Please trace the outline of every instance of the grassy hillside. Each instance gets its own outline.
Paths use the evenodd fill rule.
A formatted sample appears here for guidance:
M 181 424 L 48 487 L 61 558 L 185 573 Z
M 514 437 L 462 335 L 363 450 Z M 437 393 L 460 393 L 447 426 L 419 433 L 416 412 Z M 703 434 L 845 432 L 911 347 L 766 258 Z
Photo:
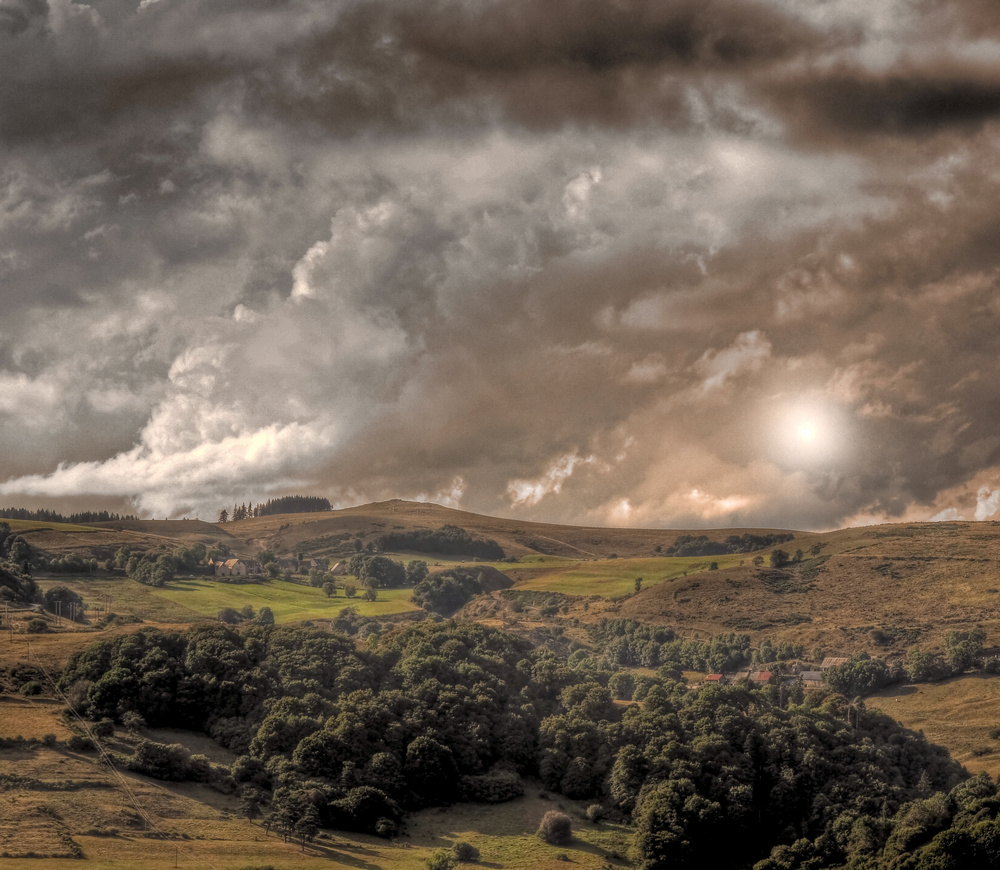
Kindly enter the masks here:
M 974 674 L 933 683 L 894 686 L 868 699 L 867 706 L 881 710 L 911 729 L 921 731 L 932 741 L 948 747 L 953 757 L 973 772 L 985 771 L 994 777 L 1000 776 L 1000 677 Z
M 579 560 L 609 557 L 614 554 L 620 557 L 654 556 L 658 546 L 665 550 L 683 530 L 595 528 L 538 523 L 490 517 L 431 504 L 394 500 L 328 512 L 270 516 L 223 524 L 220 528 L 260 548 L 269 548 L 279 553 L 301 552 L 311 555 L 350 554 L 356 537 L 364 544 L 390 532 L 439 529 L 448 524 L 465 529 L 476 537 L 495 540 L 511 556 L 543 554 Z M 708 535 L 712 540 L 722 540 L 730 534 L 769 532 L 774 530 L 728 529 L 692 533 Z

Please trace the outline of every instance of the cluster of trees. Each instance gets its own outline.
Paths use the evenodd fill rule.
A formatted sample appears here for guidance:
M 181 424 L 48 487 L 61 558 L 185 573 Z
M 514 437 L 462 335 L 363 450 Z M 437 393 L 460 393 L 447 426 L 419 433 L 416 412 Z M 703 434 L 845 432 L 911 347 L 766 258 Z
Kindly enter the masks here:
M 706 640 L 685 640 L 677 636 L 671 628 L 640 623 L 633 620 L 603 618 L 600 622 L 588 628 L 591 639 L 604 667 L 649 667 L 667 666 L 679 670 L 696 670 L 710 672 L 734 671 L 753 662 L 768 662 L 799 657 L 804 653 L 801 645 L 783 644 L 776 646 L 767 641 L 759 650 L 752 650 L 750 636 L 746 634 L 728 633 L 714 636 Z
M 907 681 L 915 683 L 936 681 L 959 675 L 973 669 L 981 668 L 992 673 L 1000 672 L 1000 659 L 984 657 L 985 631 L 981 626 L 967 631 L 952 630 L 945 634 L 945 653 L 924 651 L 917 648 L 910 649 L 905 663 L 898 661 L 891 664 L 882 658 L 860 652 L 841 665 L 828 669 L 824 674 L 824 680 L 832 690 L 851 695 L 865 695 L 873 693 L 893 683 Z
M 50 559 L 40 556 L 36 558 L 37 567 L 41 570 L 56 573 L 72 573 L 76 574 L 93 573 L 98 570 L 99 565 L 96 559 L 85 559 L 77 554 L 67 554 L 67 555 Z
M 40 600 L 39 588 L 31 576 L 32 550 L 22 537 L 11 533 L 9 524 L 0 522 L 0 601 L 36 602 Z
M 461 556 L 499 562 L 507 557 L 497 542 L 491 539 L 476 538 L 466 530 L 453 525 L 444 525 L 440 530 L 417 530 L 405 532 L 393 532 L 379 537 L 375 544 L 383 551 L 403 551 Z
M 48 589 L 44 594 L 45 607 L 52 613 L 57 613 L 63 617 L 78 622 L 83 622 L 85 606 L 81 596 L 66 586 L 55 586 Z
M 0 508 L 0 517 L 12 519 L 59 523 L 86 523 L 137 520 L 138 517 L 131 515 L 122 515 L 105 511 L 86 511 L 65 515 L 52 510 L 44 509 L 31 510 L 23 508 Z
M 665 555 L 694 557 L 718 555 L 749 553 L 792 540 L 795 536 L 790 533 L 780 533 L 760 535 L 747 533 L 741 536 L 731 534 L 722 542 L 710 540 L 706 535 L 694 536 L 685 534 L 677 537 L 672 545 L 665 550 Z
M 206 547 L 199 542 L 189 547 L 179 547 L 169 553 L 157 550 L 151 550 L 144 552 L 134 552 L 125 547 L 119 548 L 107 564 L 108 569 L 123 570 L 128 577 L 146 585 L 161 587 L 173 580 L 177 573 L 189 573 L 205 561 L 207 554 Z
M 256 505 L 252 503 L 234 504 L 232 514 L 225 507 L 218 513 L 218 522 L 223 523 L 270 515 L 328 511 L 333 510 L 328 498 L 322 497 L 293 495 L 270 500 Z
M 417 582 L 413 589 L 412 601 L 426 611 L 448 616 L 454 613 L 475 596 L 487 592 L 510 588 L 514 584 L 509 577 L 491 566 L 478 566 L 474 568 L 468 567 L 458 567 L 429 575 Z
M 275 619 L 271 608 L 267 606 L 262 606 L 259 613 L 255 613 L 253 606 L 248 604 L 243 606 L 240 610 L 230 607 L 225 608 L 219 611 L 218 616 L 219 621 L 227 624 L 236 625 L 247 623 L 267 626 L 275 624 Z
M 971 779 L 944 751 L 886 717 L 836 693 L 811 695 L 803 703 L 779 704 L 776 687 L 712 686 L 693 692 L 668 676 L 650 678 L 642 705 L 615 705 L 609 685 L 617 675 L 580 672 L 551 651 L 479 624 L 428 623 L 370 630 L 364 648 L 342 635 L 304 628 L 201 626 L 183 634 L 146 630 L 100 642 L 73 657 L 60 680 L 65 691 L 93 719 L 141 717 L 152 726 L 202 728 L 239 756 L 222 779 L 239 792 L 242 810 L 289 836 L 311 837 L 321 825 L 392 836 L 410 809 L 463 800 L 502 801 L 520 794 L 522 774 L 538 775 L 548 789 L 594 804 L 595 812 L 634 824 L 633 858 L 640 870 L 726 866 L 778 870 L 825 867 L 992 867 L 1000 840 L 1000 796 L 988 778 Z M 161 776 L 204 776 L 201 764 L 151 745 L 144 750 L 144 769 Z

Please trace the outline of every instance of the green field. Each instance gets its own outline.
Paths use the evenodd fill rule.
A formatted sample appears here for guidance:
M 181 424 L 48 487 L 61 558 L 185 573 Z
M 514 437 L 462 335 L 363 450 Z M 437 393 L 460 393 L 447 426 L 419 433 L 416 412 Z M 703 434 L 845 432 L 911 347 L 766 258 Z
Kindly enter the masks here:
M 344 606 L 352 605 L 363 616 L 384 616 L 418 609 L 410 600 L 411 589 L 378 590 L 378 599 L 373 602 L 367 601 L 359 595 L 351 599 L 345 597 L 341 589 L 334 598 L 328 598 L 323 590 L 280 579 L 258 584 L 228 584 L 203 578 L 177 579 L 164 587 L 152 590 L 154 595 L 195 611 L 203 616 L 215 617 L 222 608 L 231 607 L 238 609 L 249 603 L 256 611 L 263 606 L 270 607 L 278 623 L 334 617 Z
M 341 589 L 336 597 L 329 599 L 321 589 L 282 580 L 256 584 L 229 584 L 205 578 L 180 578 L 161 588 L 146 586 L 126 578 L 88 577 L 68 577 L 39 580 L 42 590 L 64 584 L 80 594 L 89 610 L 103 609 L 106 600 L 111 611 L 123 616 L 134 615 L 148 621 L 169 623 L 197 621 L 206 617 L 215 618 L 220 610 L 230 606 L 238 610 L 249 603 L 257 612 L 263 606 L 270 607 L 278 623 L 335 617 L 344 606 L 352 605 L 363 616 L 385 616 L 414 610 L 409 589 L 379 590 L 377 600 L 369 603 L 359 595 L 351 599 L 346 598 Z
M 664 581 L 709 570 L 711 563 L 715 561 L 720 569 L 737 566 L 751 559 L 752 555 L 728 555 L 711 557 L 661 557 L 601 560 L 589 562 L 561 559 L 555 561 L 567 567 L 555 567 L 551 573 L 544 573 L 516 585 L 518 589 L 546 591 L 575 595 L 597 595 L 607 598 L 618 598 L 634 592 L 636 578 L 642 577 L 644 589 Z

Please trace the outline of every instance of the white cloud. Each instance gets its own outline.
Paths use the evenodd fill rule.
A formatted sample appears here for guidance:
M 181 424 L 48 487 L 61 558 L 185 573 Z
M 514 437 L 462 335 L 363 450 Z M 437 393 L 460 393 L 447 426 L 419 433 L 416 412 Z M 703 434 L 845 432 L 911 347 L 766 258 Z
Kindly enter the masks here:
M 995 515 L 1000 505 L 1000 488 L 993 490 L 986 486 L 983 486 L 978 489 L 977 495 L 975 513 L 975 519 L 979 522 Z
M 515 479 L 508 482 L 506 490 L 512 506 L 534 506 L 547 495 L 560 492 L 564 483 L 573 473 L 575 468 L 581 464 L 591 464 L 594 460 L 593 455 L 585 458 L 574 452 L 565 454 L 553 461 L 542 475 L 534 479 Z

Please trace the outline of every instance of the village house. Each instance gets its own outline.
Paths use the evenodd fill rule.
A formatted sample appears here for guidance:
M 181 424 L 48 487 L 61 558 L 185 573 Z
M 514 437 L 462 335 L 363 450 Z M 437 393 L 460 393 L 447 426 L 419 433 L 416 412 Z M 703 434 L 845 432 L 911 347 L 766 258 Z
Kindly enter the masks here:
M 253 559 L 245 559 L 233 558 L 223 561 L 215 562 L 215 576 L 245 576 L 254 575 L 262 573 L 262 567 L 258 561 Z

